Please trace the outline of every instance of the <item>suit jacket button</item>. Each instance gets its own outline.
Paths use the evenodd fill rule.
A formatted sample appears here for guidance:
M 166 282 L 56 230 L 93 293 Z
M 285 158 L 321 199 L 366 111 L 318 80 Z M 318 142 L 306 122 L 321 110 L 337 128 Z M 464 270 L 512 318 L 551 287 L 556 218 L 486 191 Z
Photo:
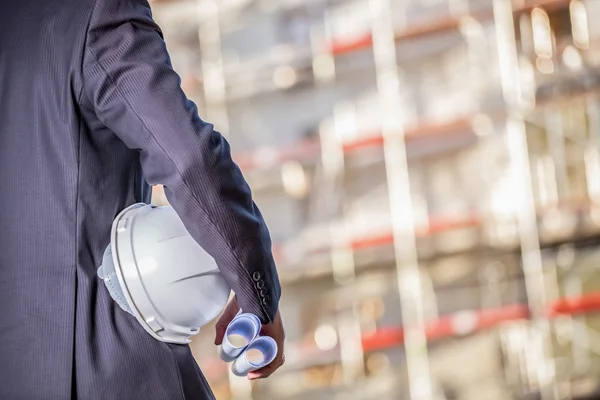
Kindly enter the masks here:
M 262 304 L 266 306 L 267 306 L 269 298 L 270 297 L 266 296 L 262 298 Z
M 261 281 L 258 281 L 256 285 L 258 289 L 263 289 L 265 286 L 265 284 L 263 280 L 259 280 Z
M 265 297 L 265 296 L 267 293 L 267 291 L 263 289 L 261 290 L 260 291 L 260 295 L 261 297 Z
M 254 281 L 259 281 L 261 277 L 261 274 L 257 271 L 253 273 L 252 277 Z

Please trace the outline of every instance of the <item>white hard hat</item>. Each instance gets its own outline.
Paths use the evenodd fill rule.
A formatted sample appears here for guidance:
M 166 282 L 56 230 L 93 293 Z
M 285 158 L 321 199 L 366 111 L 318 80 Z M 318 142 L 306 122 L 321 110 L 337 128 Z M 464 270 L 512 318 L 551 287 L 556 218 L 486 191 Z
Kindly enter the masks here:
M 114 220 L 111 233 L 111 242 L 98 273 L 105 283 L 111 295 L 124 310 L 134 315 L 146 331 L 155 338 L 164 342 L 184 344 L 190 342 L 190 337 L 198 333 L 199 328 L 211 321 L 222 311 L 229 298 L 230 290 L 213 258 L 191 237 L 172 207 L 158 207 L 141 203 L 126 208 Z

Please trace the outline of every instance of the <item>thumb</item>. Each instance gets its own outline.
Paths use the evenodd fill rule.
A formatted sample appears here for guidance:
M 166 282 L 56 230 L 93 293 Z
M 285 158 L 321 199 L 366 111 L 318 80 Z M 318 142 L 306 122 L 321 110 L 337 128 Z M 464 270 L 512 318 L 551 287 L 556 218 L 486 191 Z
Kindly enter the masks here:
M 227 328 L 227 323 L 223 324 L 220 319 L 216 324 L 215 329 L 216 333 L 215 338 L 215 342 L 214 340 L 215 345 L 221 345 Z
M 220 345 L 222 342 L 227 328 L 229 324 L 236 315 L 236 314 L 239 309 L 235 296 L 234 299 L 229 302 L 222 314 L 218 320 L 215 326 L 215 345 Z

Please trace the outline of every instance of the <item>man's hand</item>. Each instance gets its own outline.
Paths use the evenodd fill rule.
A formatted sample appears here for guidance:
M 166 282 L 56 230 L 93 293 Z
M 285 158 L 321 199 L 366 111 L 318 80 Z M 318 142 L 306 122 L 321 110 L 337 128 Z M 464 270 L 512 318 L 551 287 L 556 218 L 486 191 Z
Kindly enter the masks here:
M 221 316 L 218 320 L 215 327 L 216 332 L 215 341 L 215 345 L 221 345 L 227 328 L 230 323 L 237 314 L 240 308 L 237 303 L 237 298 L 234 296 L 230 302 L 226 306 Z
M 269 336 L 273 338 L 277 344 L 278 348 L 278 352 L 274 360 L 268 365 L 258 370 L 249 373 L 247 378 L 251 380 L 262 379 L 268 377 L 284 364 L 285 359 L 284 352 L 285 332 L 282 319 L 279 310 L 276 315 L 273 323 L 267 325 L 263 325 L 261 329 L 261 335 L 265 336 Z M 226 307 L 222 315 L 216 323 L 216 328 L 215 344 L 219 346 L 222 342 L 228 325 L 237 314 L 239 310 L 236 297 L 234 297 Z
M 269 336 L 273 338 L 277 344 L 278 348 L 278 352 L 274 360 L 268 365 L 258 370 L 248 373 L 248 379 L 253 380 L 266 378 L 275 372 L 280 367 L 284 364 L 285 360 L 284 350 L 285 332 L 282 319 L 279 311 L 277 311 L 273 324 L 263 325 L 260 333 L 265 336 Z

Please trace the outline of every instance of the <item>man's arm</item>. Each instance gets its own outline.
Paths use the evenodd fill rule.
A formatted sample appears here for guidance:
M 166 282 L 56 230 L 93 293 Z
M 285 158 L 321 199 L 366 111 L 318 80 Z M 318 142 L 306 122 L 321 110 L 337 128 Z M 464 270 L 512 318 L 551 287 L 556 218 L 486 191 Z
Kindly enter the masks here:
M 146 0 L 97 0 L 90 20 L 83 65 L 84 89 L 100 121 L 118 135 L 128 147 L 139 151 L 145 177 L 150 184 L 163 184 L 169 201 L 181 218 L 193 238 L 215 259 L 228 283 L 236 294 L 240 306 L 244 311 L 256 314 L 265 324 L 274 321 L 280 296 L 280 284 L 272 255 L 269 233 L 260 212 L 252 200 L 251 192 L 240 171 L 231 158 L 229 144 L 212 126 L 199 118 L 196 106 L 186 98 L 180 87 L 180 78 L 173 70 L 160 30 L 153 20 Z

